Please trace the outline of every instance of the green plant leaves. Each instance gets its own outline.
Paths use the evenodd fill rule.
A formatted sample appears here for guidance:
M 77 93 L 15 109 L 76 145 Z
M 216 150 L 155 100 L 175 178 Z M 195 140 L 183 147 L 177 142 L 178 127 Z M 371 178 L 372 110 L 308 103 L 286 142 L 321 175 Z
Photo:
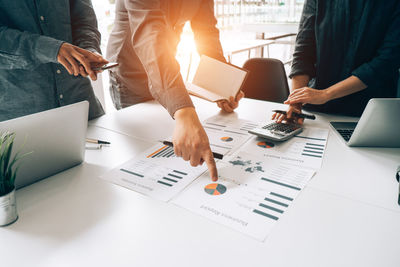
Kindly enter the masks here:
M 11 157 L 15 138 L 15 133 L 5 132 L 0 134 L 0 196 L 6 195 L 11 192 L 14 188 L 14 184 L 16 175 L 18 168 L 15 164 L 22 158 L 29 153 L 20 156 L 18 152 L 14 157 Z M 14 164 L 15 166 L 15 170 L 13 170 Z

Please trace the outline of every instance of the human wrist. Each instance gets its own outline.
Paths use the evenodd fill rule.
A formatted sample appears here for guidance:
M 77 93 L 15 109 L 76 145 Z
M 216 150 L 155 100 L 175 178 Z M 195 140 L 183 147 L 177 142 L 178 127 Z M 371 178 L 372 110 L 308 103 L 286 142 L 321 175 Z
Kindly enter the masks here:
M 174 114 L 174 116 L 175 120 L 180 121 L 190 119 L 197 118 L 197 115 L 194 108 L 192 107 L 183 107 L 185 108 L 178 109 Z
M 329 101 L 334 99 L 335 97 L 335 88 L 332 86 L 326 89 L 322 90 L 324 94 L 324 99 L 325 103 Z

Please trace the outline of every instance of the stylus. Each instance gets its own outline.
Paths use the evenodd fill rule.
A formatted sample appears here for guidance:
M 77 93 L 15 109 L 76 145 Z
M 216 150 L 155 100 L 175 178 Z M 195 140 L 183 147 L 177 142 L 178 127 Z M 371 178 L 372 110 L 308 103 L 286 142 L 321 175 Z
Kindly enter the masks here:
M 309 119 L 314 120 L 316 119 L 315 115 L 306 114 L 302 113 L 298 113 L 294 112 L 292 113 L 295 117 Z M 278 110 L 272 110 L 272 112 L 274 112 L 286 115 L 287 113 L 286 111 Z

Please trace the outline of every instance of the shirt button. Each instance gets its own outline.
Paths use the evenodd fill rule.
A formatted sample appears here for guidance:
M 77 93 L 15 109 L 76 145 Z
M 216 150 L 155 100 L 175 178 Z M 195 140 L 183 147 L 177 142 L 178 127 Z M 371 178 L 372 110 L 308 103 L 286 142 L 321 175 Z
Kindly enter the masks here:
M 63 99 L 63 94 L 60 94 L 59 97 L 61 99 Z
M 56 72 L 58 73 L 56 74 L 58 74 L 62 73 L 61 72 L 58 68 Z
M 40 16 L 40 20 L 43 21 L 44 21 L 44 16 Z

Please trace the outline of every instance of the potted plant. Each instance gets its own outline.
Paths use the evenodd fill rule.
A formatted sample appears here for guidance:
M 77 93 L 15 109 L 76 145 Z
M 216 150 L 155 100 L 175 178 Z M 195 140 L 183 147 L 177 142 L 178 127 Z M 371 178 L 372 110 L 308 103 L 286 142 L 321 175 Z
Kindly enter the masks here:
M 0 134 L 0 226 L 5 226 L 15 222 L 18 218 L 16 206 L 15 188 L 15 184 L 14 184 L 18 168 L 17 163 L 20 159 L 26 155 L 21 155 L 17 152 L 12 158 L 12 153 L 15 136 L 15 133 L 5 132 Z

